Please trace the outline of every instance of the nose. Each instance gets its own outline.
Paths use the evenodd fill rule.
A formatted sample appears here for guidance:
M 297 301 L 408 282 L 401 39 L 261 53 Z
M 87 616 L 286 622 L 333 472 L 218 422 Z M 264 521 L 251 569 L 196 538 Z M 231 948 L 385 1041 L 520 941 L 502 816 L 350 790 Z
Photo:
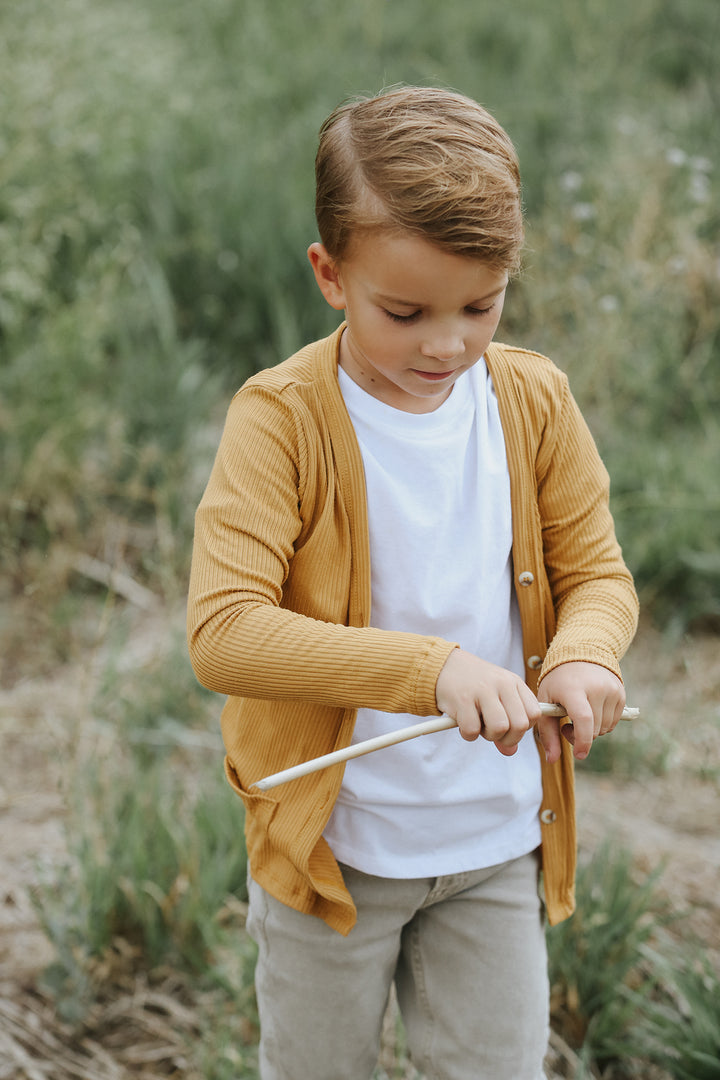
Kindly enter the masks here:
M 443 362 L 451 361 L 464 353 L 465 349 L 463 338 L 460 334 L 451 329 L 439 330 L 426 338 L 419 349 L 423 356 Z

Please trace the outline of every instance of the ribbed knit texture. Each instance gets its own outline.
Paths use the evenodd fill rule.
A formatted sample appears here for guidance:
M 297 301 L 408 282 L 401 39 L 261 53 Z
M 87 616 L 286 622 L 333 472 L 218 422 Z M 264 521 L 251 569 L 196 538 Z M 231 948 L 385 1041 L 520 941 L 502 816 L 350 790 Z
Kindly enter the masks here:
M 453 644 L 436 637 L 383 631 L 368 627 L 371 598 L 368 530 L 362 459 L 336 378 L 341 327 L 333 336 L 306 347 L 289 360 L 250 379 L 232 401 L 215 465 L 197 515 L 188 614 L 189 651 L 199 681 L 228 697 L 222 719 L 228 778 L 245 802 L 247 844 L 254 878 L 285 904 L 320 916 L 343 934 L 355 923 L 354 907 L 322 832 L 341 784 L 342 765 L 261 794 L 248 788 L 267 774 L 349 744 L 358 706 L 424 716 L 438 713 L 434 685 Z M 485 354 L 500 406 L 511 478 L 515 575 L 530 571 L 533 583 L 517 586 L 526 658 L 543 658 L 542 674 L 570 659 L 596 662 L 619 674 L 618 662 L 634 633 L 638 609 L 635 593 L 615 538 L 608 507 L 608 478 L 562 373 L 538 354 L 494 344 Z M 575 831 L 571 749 L 567 746 L 560 764 L 544 767 L 543 842 L 544 891 L 550 922 L 558 922 L 574 908 Z M 540 672 L 533 661 L 526 674 L 534 690 Z

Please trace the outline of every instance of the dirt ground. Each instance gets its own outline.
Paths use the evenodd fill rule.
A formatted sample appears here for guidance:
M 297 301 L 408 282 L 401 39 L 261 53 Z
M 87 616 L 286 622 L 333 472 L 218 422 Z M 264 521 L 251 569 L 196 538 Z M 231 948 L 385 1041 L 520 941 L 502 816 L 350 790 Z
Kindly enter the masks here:
M 64 852 L 65 784 L 64 768 L 93 690 L 93 664 L 68 664 L 40 677 L 30 672 L 0 692 L 0 1057 L 0 1080 L 128 1080 L 191 1075 L 183 1066 L 182 1039 L 193 1036 L 193 1018 L 170 987 L 121 986 L 113 1003 L 113 1019 L 78 1046 L 55 1017 L 51 1002 L 38 991 L 36 977 L 52 959 L 52 951 L 39 926 L 29 896 L 42 866 L 56 864 Z M 676 910 L 684 912 L 677 932 L 704 941 L 709 955 L 720 964 L 720 638 L 698 637 L 670 644 L 656 630 L 645 627 L 624 663 L 629 703 L 642 709 L 633 729 L 629 776 L 578 771 L 578 820 L 581 851 L 590 852 L 610 833 L 634 853 L 640 873 L 665 864 L 661 883 Z M 142 633 L 134 635 L 136 663 L 143 655 L 143 643 L 160 640 L 168 624 L 167 612 L 141 616 Z M 573 1075 L 571 1051 L 556 1043 L 552 1057 L 557 1077 Z M 174 612 L 169 621 L 179 623 L 182 615 Z

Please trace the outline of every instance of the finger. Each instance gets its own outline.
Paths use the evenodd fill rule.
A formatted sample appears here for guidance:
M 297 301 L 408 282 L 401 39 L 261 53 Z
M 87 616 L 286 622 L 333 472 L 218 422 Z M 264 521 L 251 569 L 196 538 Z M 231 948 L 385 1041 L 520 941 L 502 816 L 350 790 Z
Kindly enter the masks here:
M 595 735 L 595 722 L 593 712 L 588 706 L 586 710 L 568 717 L 572 719 L 573 733 L 572 741 L 574 757 L 578 760 L 584 760 L 589 754 Z
M 605 700 L 596 711 L 595 732 L 595 738 L 609 733 L 615 728 L 615 707 L 614 702 Z
M 597 736 L 605 735 L 610 733 L 614 730 L 622 715 L 622 706 L 618 707 L 615 700 L 611 699 L 604 702 L 602 706 L 600 719 L 597 725 Z
M 522 739 L 532 727 L 536 725 L 543 717 L 537 697 L 521 683 L 508 698 L 502 700 L 509 726 L 505 733 L 494 741 L 498 751 L 509 757 L 515 753 Z
M 467 741 L 475 741 L 481 735 L 483 726 L 480 714 L 476 706 L 470 703 L 458 709 L 455 719 L 457 724 L 462 738 Z
M 532 692 L 525 684 L 521 684 L 519 688 L 520 696 L 531 726 L 537 725 L 543 716 L 538 698 Z
M 533 724 L 529 716 L 521 706 L 506 708 L 506 718 L 507 728 L 505 732 L 493 740 L 499 746 L 508 747 L 517 746 Z
M 519 740 L 512 737 L 511 721 L 507 711 L 499 699 L 487 703 L 482 709 L 482 737 L 488 741 L 497 743 L 502 740 L 504 746 L 512 746 Z
M 561 756 L 562 750 L 560 734 L 560 723 L 558 718 L 541 716 L 537 723 L 538 734 L 545 754 L 546 760 L 551 764 L 557 762 Z
M 503 722 L 507 724 L 507 730 L 494 740 L 499 747 L 516 747 L 527 732 L 540 719 L 542 715 L 538 701 L 530 691 L 524 692 L 525 688 L 521 685 L 515 687 L 501 698 L 501 704 L 505 714 Z
M 622 718 L 623 711 L 626 703 L 626 698 L 623 687 L 623 691 L 617 700 L 614 701 L 611 711 L 611 726 L 607 729 L 612 732 Z

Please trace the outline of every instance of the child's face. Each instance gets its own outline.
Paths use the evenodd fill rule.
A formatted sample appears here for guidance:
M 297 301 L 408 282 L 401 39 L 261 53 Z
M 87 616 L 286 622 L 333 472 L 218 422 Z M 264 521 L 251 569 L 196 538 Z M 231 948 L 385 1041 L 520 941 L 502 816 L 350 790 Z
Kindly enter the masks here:
M 348 256 L 336 263 L 321 244 L 312 244 L 308 254 L 323 295 L 334 308 L 345 310 L 347 325 L 340 347 L 340 363 L 355 382 L 377 399 L 403 411 L 421 413 L 435 410 L 449 395 L 456 379 L 480 359 L 498 327 L 508 280 L 507 273 L 495 270 L 478 260 L 450 253 L 413 234 L 377 231 L 354 238 Z

